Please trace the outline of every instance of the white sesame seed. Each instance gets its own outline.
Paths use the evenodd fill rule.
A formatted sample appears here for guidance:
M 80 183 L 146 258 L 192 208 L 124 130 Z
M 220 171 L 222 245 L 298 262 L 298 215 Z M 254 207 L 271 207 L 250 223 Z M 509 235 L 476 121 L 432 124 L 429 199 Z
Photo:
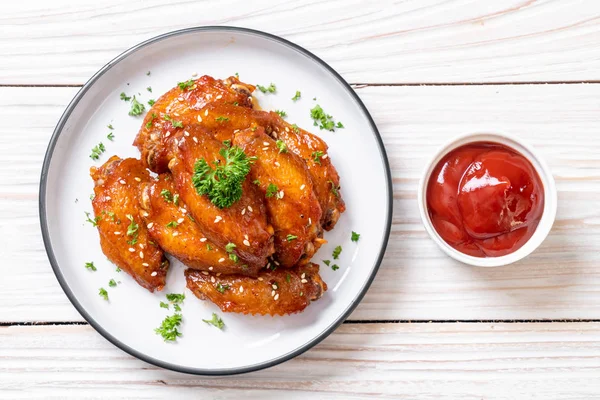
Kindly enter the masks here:
M 276 161 L 274 164 L 275 166 L 279 167 L 280 165 L 280 163 Z
M 268 269 L 269 269 L 271 265 L 270 262 L 268 262 L 265 268 Z
M 276 284 L 272 284 L 272 288 L 275 290 L 278 289 L 277 285 Z
M 220 272 L 215 275 L 218 277 L 222 274 Z
M 152 221 L 151 223 L 147 224 L 147 228 L 150 229 L 153 227 L 154 223 Z
M 263 145 L 265 146 L 269 146 L 269 143 L 265 141 L 264 143 L 263 141 Z
M 250 246 L 250 242 L 248 240 L 244 240 L 243 243 L 244 245 L 249 246 Z
M 238 130 L 240 129 L 235 129 L 233 132 L 234 134 L 240 131 Z
M 135 252 L 135 250 L 136 249 L 132 248 L 127 249 L 130 251 L 128 252 Z
M 279 194 L 279 197 L 280 199 L 284 197 L 284 192 L 282 189 Z
M 200 271 L 203 273 L 201 274 L 208 275 L 210 274 L 206 271 Z
M 306 279 L 302 279 L 301 282 L 302 283 L 304 284 L 308 282 Z
M 197 117 L 198 122 L 202 122 L 202 118 L 199 114 Z
M 179 98 L 178 96 L 178 100 L 180 101 L 184 101 L 184 98 L 180 96 Z
M 214 276 L 211 276 L 211 281 L 213 284 L 216 280 Z
M 275 265 L 279 266 L 280 265 L 279 262 L 274 260 L 275 261 L 273 261 Z
M 175 237 L 179 235 L 179 232 L 176 232 L 176 231 L 172 233 L 172 236 Z
M 143 217 L 148 217 L 149 215 L 146 211 L 142 211 L 142 213 L 141 213 Z
M 198 141 L 197 137 L 193 136 L 195 137 L 192 138 L 195 143 L 198 143 Z
M 309 216 L 308 222 L 309 220 L 309 225 L 312 225 L 312 220 Z
M 260 281 L 263 281 L 263 278 L 261 277 L 256 278 Z
M 263 147 L 262 150 L 264 151 L 268 150 L 268 147 Z
M 200 242 L 206 242 L 207 240 L 207 238 L 202 238 L 201 237 Z
M 150 265 L 147 263 L 142 263 L 142 266 L 144 266 L 148 267 Z
M 271 296 L 274 297 L 276 293 L 274 289 L 273 291 L 272 289 Z
M 184 222 L 184 218 L 179 218 L 177 221 L 178 224 L 180 224 Z
M 325 154 L 320 158 L 322 159 L 326 159 L 329 157 L 327 156 L 329 155 Z
M 165 136 L 167 139 L 171 134 L 170 130 L 169 132 L 168 130 L 167 133 L 166 132 Z
M 134 180 L 138 181 L 136 182 L 141 182 L 141 179 L 138 177 L 134 177 Z
M 204 115 L 207 116 L 208 116 L 208 110 L 205 110 L 205 111 Z
M 119 231 L 115 231 L 114 233 L 115 235 L 119 235 L 122 233 Z
M 303 279 L 307 276 L 306 275 L 304 272 L 301 276 L 301 279 Z
M 253 208 L 250 206 L 247 207 L 249 212 L 253 212 Z
M 224 259 L 223 257 L 219 259 L 218 262 L 221 263 L 225 261 L 225 257 Z
M 279 293 L 278 293 L 274 296 L 274 300 L 277 301 L 279 298 Z
M 219 95 L 215 98 L 218 100 L 222 98 L 222 95 Z
M 222 220 L 222 217 L 220 216 L 216 216 L 216 219 L 215 217 L 214 223 L 217 223 Z
M 242 208 L 241 215 L 244 215 L 246 211 L 246 208 L 244 208 L 243 210 Z
M 140 243 L 139 246 L 142 250 L 143 249 L 145 248 L 145 245 L 142 243 Z
M 241 294 L 244 290 L 243 286 L 240 286 L 239 291 Z
M 210 268 L 209 266 L 209 271 L 212 271 L 213 269 L 212 265 Z
M 151 275 L 152 277 L 157 276 L 157 272 L 155 271 L 151 273 Z
M 307 185 L 303 184 L 300 186 L 300 190 L 304 190 L 305 186 Z
M 122 179 L 118 181 L 120 182 L 120 183 L 124 185 L 126 184 L 126 181 Z
M 189 137 L 190 135 L 188 131 L 184 131 L 184 136 Z
M 291 132 L 290 131 L 288 127 L 285 127 L 285 131 L 287 132 Z
M 192 77 L 196 77 L 198 74 L 199 73 L 196 72 L 192 73 Z
M 110 196 L 106 196 L 105 199 L 107 200 L 111 200 L 111 197 Z
M 184 208 L 180 208 L 180 212 L 183 214 L 186 214 L 187 212 L 188 211 Z
M 139 252 L 139 256 L 142 260 L 144 258 L 144 254 L 143 251 L 141 251 Z
M 247 234 L 244 234 L 244 237 L 247 241 L 249 238 Z

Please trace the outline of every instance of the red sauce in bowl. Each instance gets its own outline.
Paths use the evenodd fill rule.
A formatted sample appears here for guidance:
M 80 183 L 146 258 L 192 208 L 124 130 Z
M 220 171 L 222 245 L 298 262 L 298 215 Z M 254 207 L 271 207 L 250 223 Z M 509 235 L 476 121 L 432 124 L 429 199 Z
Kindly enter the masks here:
M 463 253 L 477 257 L 497 257 L 511 253 L 522 247 L 533 234 L 543 213 L 544 205 L 543 184 L 534 167 L 524 156 L 510 148 L 496 143 L 478 142 L 462 146 L 448 153 L 435 167 L 429 179 L 427 187 L 427 202 L 428 212 L 434 228 L 446 243 Z

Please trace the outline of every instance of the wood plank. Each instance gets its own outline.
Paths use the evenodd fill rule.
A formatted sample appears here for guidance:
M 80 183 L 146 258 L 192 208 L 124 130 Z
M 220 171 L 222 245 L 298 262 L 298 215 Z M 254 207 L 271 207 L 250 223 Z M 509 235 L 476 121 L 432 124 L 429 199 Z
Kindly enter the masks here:
M 285 2 L 228 0 L 216 2 L 143 0 L 137 1 L 52 0 L 40 7 L 37 0 L 8 1 L 3 6 L 1 20 L 0 53 L 0 84 L 81 84 L 101 67 L 124 50 L 146 39 L 173 30 L 202 25 L 231 25 L 263 30 L 281 36 L 309 49 L 329 63 L 351 82 L 364 83 L 487 82 L 566 81 L 600 80 L 600 3 L 595 0 L 549 1 L 522 0 L 486 1 L 460 0 L 432 0 L 389 2 L 367 2 L 360 0 L 328 0 L 313 2 L 298 0 Z
M 356 90 L 372 112 L 382 134 L 391 162 L 394 184 L 394 214 L 392 234 L 385 260 L 371 289 L 351 318 L 357 320 L 403 319 L 414 320 L 551 319 L 600 318 L 600 210 L 598 206 L 600 198 L 600 138 L 598 134 L 600 85 L 518 85 L 514 86 L 467 86 L 367 87 Z M 548 239 L 537 252 L 519 264 L 499 269 L 479 269 L 463 266 L 447 258 L 427 236 L 421 224 L 416 204 L 416 188 L 421 171 L 436 148 L 451 136 L 481 127 L 493 126 L 523 136 L 538 148 L 552 167 L 559 190 L 559 208 L 556 224 Z M 54 125 L 77 88 L 0 88 L 0 119 L 6 121 L 0 129 L 0 236 L 3 278 L 0 283 L 0 321 L 77 321 L 81 320 L 60 289 L 49 266 L 40 238 L 37 209 L 37 195 L 40 164 Z
M 167 398 L 189 399 L 206 398 L 233 399 L 245 398 L 328 399 L 338 398 L 351 399 L 367 398 L 400 399 L 513 399 L 517 398 L 566 399 L 592 398 L 598 395 L 597 379 L 600 373 L 600 323 L 476 324 L 444 323 L 437 324 L 345 324 L 318 346 L 293 360 L 267 370 L 238 376 L 214 378 L 186 375 L 160 369 L 133 358 L 120 351 L 87 326 L 21 326 L 0 328 L 0 393 L 10 399 L 49 398 Z

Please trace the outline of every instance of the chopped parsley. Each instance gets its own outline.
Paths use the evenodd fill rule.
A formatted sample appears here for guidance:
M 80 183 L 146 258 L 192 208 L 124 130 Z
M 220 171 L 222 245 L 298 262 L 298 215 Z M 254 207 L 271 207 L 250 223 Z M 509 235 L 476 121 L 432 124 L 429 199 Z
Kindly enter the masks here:
M 286 282 L 289 283 L 290 283 L 291 279 L 290 274 L 288 273 L 286 273 Z
M 107 134 L 107 139 L 111 141 L 115 140 L 114 139 L 114 136 L 113 132 L 109 132 L 108 136 Z
M 126 95 L 125 92 L 121 92 L 120 95 L 120 99 L 124 101 L 130 101 L 131 99 L 131 97 Z
M 178 82 L 178 87 L 183 91 L 190 89 L 194 84 L 195 83 L 194 79 L 189 79 L 188 81 L 182 82 Z
M 300 128 L 295 124 L 292 124 L 292 128 L 295 133 L 298 134 L 300 132 Z
M 262 86 L 260 85 L 256 85 L 257 88 L 263 93 L 275 93 L 276 91 L 276 87 L 273 83 L 269 83 L 271 84 L 267 87 Z
M 220 284 L 222 283 L 217 283 L 216 290 L 221 293 L 223 294 L 225 291 L 230 289 L 230 286 L 226 284 L 224 285 Z
M 118 266 L 116 269 L 116 273 L 117 271 L 118 273 L 122 271 L 121 270 Z
M 332 270 L 335 271 L 339 269 L 339 266 L 337 264 L 333 264 L 331 267 Z
M 91 223 L 93 227 L 96 227 L 101 219 L 101 217 L 99 216 L 97 216 L 93 219 L 90 218 L 90 214 L 89 212 L 85 212 L 86 216 L 86 222 L 87 222 Z
M 152 112 L 151 117 L 145 125 L 146 129 L 150 129 L 155 118 L 156 118 L 156 114 Z
M 114 128 L 112 124 L 110 124 L 106 126 L 108 127 L 107 128 L 111 130 L 114 130 Z
M 338 247 L 335 247 L 332 253 L 333 260 L 334 259 L 338 259 L 342 251 L 342 247 L 340 246 L 336 246 Z
M 352 231 L 351 237 L 351 241 L 354 242 L 358 242 L 360 238 L 360 234 L 356 233 L 357 232 Z
M 146 88 L 147 91 L 151 93 L 152 93 L 152 89 L 150 86 Z
M 300 91 L 296 91 L 295 95 L 294 96 L 293 98 L 292 96 L 292 100 L 295 101 L 299 100 L 301 97 L 301 93 Z
M 331 261 L 329 260 L 323 260 L 323 263 L 328 266 L 330 266 Z
M 164 198 L 166 202 L 171 202 L 173 201 L 173 197 L 170 191 L 166 189 L 162 189 L 160 195 Z
M 151 71 L 147 71 L 146 75 L 149 76 L 151 75 Z
M 212 249 L 213 249 L 211 245 L 207 243 L 206 246 L 207 251 L 212 251 Z
M 288 242 L 289 242 L 298 238 L 298 236 L 290 234 L 288 234 L 286 238 Z
M 173 119 L 167 114 L 166 113 L 163 117 L 165 120 L 171 122 L 171 123 L 174 128 L 183 128 L 183 125 L 181 121 L 177 121 Z
M 175 340 L 182 335 L 178 330 L 182 320 L 182 315 L 177 313 L 171 316 L 167 316 L 162 322 L 161 326 L 155 329 L 155 333 L 156 333 L 162 336 L 165 342 L 171 342 Z
M 94 264 L 93 262 L 87 262 L 86 261 L 85 266 L 88 270 L 94 271 L 98 270 L 97 269 Z
M 132 215 L 128 214 L 126 216 L 130 221 L 130 223 L 128 227 L 127 234 L 128 236 L 132 236 L 131 240 L 127 242 L 128 244 L 133 245 L 137 243 L 138 237 L 138 231 L 139 227 L 137 223 L 134 220 Z
M 182 311 L 181 310 L 181 308 L 179 304 L 174 304 L 174 310 L 178 312 Z
M 218 163 L 213 170 L 204 158 L 197 160 L 195 164 L 192 182 L 198 194 L 203 195 L 207 195 L 213 204 L 220 208 L 225 208 L 229 207 L 240 199 L 242 195 L 242 184 L 250 170 L 251 164 L 255 161 L 256 157 L 248 157 L 240 147 L 232 147 L 228 149 L 224 148 L 219 151 L 220 155 L 225 158 L 225 163 Z
M 231 146 L 231 140 L 226 140 L 222 142 L 223 144 L 226 148 L 230 148 Z
M 156 101 L 153 99 L 149 99 L 147 103 L 148 103 L 149 106 L 153 106 L 154 105 Z
M 229 121 L 229 117 L 219 116 L 215 118 L 216 121 L 221 122 L 225 122 Z
M 232 261 L 236 262 L 240 259 L 239 258 L 233 251 L 237 246 L 234 243 L 230 242 L 225 246 L 225 249 L 228 254 L 229 252 L 229 257 Z
M 135 96 L 133 96 L 133 98 L 131 102 L 131 108 L 128 114 L 128 115 L 133 116 L 138 116 L 142 114 L 145 110 L 145 106 L 142 103 L 138 102 Z
M 254 184 L 258 186 L 260 186 L 261 182 L 257 179 L 253 181 L 253 185 Z
M 331 115 L 325 113 L 321 106 L 317 104 L 315 107 L 310 110 L 310 115 L 314 122 L 314 126 L 318 126 L 321 130 L 325 129 L 333 132 L 337 128 L 343 128 L 343 126 L 340 122 L 336 125 Z
M 325 154 L 321 151 L 316 151 L 312 153 L 311 156 L 312 157 L 314 162 L 317 164 L 321 165 L 321 157 Z
M 175 221 L 171 221 L 165 225 L 167 226 L 165 227 L 170 228 L 176 228 L 179 224 Z
M 215 313 L 212 314 L 212 319 L 208 320 L 203 319 L 202 321 L 210 325 L 212 325 L 216 327 L 222 331 L 225 325 L 221 318 Z
M 160 307 L 162 308 L 169 309 L 169 304 L 162 301 L 160 303 Z
M 288 115 L 287 114 L 285 111 L 281 110 L 275 110 L 275 111 L 280 117 L 284 118 Z
M 235 102 L 233 102 L 234 107 L 235 106 L 239 106 L 239 104 L 236 100 Z
M 108 301 L 108 293 L 104 288 L 100 288 L 99 290 L 99 294 L 104 300 Z
M 331 187 L 331 192 L 337 197 L 339 197 L 339 191 L 338 193 L 339 187 L 335 185 L 333 181 L 329 180 L 328 182 L 330 183 Z
M 173 204 L 177 206 L 178 206 L 179 202 L 179 194 L 175 194 L 174 196 L 173 194 Z
M 185 299 L 185 295 L 184 293 L 180 294 L 174 293 L 165 294 L 168 301 L 174 304 L 182 304 Z
M 277 140 L 276 143 L 277 148 L 279 149 L 279 153 L 287 153 L 287 145 L 281 140 Z
M 195 220 L 193 216 L 189 213 L 186 213 L 186 216 L 193 222 L 195 222 Z
M 101 141 L 98 145 L 92 148 L 91 153 L 89 157 L 94 160 L 98 160 L 101 154 L 105 152 L 105 150 L 106 150 L 104 145 Z
M 278 188 L 275 184 L 271 183 L 270 183 L 267 188 L 265 196 L 268 198 L 269 198 L 277 194 L 278 194 L 279 189 Z
M 116 281 L 113 279 L 111 279 L 108 284 L 111 287 L 116 287 L 117 285 Z

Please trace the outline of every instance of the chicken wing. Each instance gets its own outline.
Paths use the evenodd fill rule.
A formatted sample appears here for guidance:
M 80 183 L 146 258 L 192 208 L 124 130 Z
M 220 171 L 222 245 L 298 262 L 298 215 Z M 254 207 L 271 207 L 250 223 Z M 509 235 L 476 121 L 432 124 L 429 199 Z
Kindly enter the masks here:
M 141 204 L 144 211 L 142 215 L 150 235 L 164 251 L 174 256 L 190 268 L 217 273 L 230 274 L 238 274 L 256 276 L 260 267 L 252 267 L 233 260 L 228 253 L 206 238 L 189 212 L 187 206 L 180 198 L 170 174 L 162 174 L 154 182 L 142 184 Z
M 317 264 L 306 264 L 306 265 L 284 270 L 280 269 L 273 271 L 263 270 L 257 279 L 236 275 L 224 275 L 217 277 L 213 274 L 205 275 L 198 271 L 189 269 L 185 272 L 188 288 L 201 300 L 207 299 L 214 303 L 224 312 L 231 312 L 256 315 L 281 315 L 291 314 L 303 311 L 311 302 L 320 298 L 327 289 L 327 285 L 322 280 L 318 272 L 319 268 Z
M 273 239 L 273 228 L 267 220 L 267 215 L 263 197 L 258 188 L 250 183 L 247 177 L 242 184 L 243 196 L 228 208 L 219 208 L 205 195 L 199 195 L 193 185 L 192 178 L 194 171 L 194 166 L 197 160 L 204 159 L 213 167 L 215 162 L 225 166 L 226 161 L 219 151 L 224 148 L 223 144 L 215 140 L 205 133 L 201 128 L 196 126 L 191 128 L 187 136 L 183 136 L 177 143 L 177 156 L 168 164 L 172 172 L 177 190 L 184 203 L 188 205 L 189 211 L 195 219 L 204 235 L 218 246 L 222 248 L 233 247 L 232 253 L 240 257 L 240 263 L 249 265 L 253 268 L 266 266 L 267 258 L 274 252 Z
M 296 155 L 288 151 L 282 143 L 278 143 L 266 134 L 262 128 L 248 129 L 238 132 L 234 138 L 234 145 L 241 147 L 248 156 L 256 157 L 256 161 L 252 166 L 250 173 L 250 178 L 260 189 L 266 199 L 266 203 L 269 220 L 274 227 L 275 257 L 282 267 L 290 268 L 299 262 L 302 264 L 308 262 L 324 240 L 318 237 L 323 233 L 319 222 L 321 218 L 321 208 L 313 190 L 313 184 L 304 161 Z
M 147 229 L 140 216 L 140 209 L 138 201 L 141 183 L 150 181 L 149 174 L 140 161 L 130 158 L 123 160 L 116 156 L 112 156 L 101 168 L 91 167 L 90 174 L 95 183 L 93 205 L 94 212 L 97 219 L 97 226 L 100 236 L 101 247 L 107 258 L 129 274 L 142 286 L 151 291 L 160 290 L 164 287 L 169 262 L 164 256 L 164 252 L 151 241 Z
M 166 172 L 168 164 L 171 158 L 172 141 L 191 125 L 202 121 L 201 108 L 212 101 L 235 104 L 241 107 L 252 107 L 253 101 L 251 94 L 254 90 L 254 86 L 242 83 L 235 77 L 231 77 L 225 80 L 217 80 L 209 76 L 203 76 L 195 80 L 183 82 L 160 97 L 146 115 L 136 138 L 133 144 L 140 150 L 142 160 L 149 169 L 158 173 Z

